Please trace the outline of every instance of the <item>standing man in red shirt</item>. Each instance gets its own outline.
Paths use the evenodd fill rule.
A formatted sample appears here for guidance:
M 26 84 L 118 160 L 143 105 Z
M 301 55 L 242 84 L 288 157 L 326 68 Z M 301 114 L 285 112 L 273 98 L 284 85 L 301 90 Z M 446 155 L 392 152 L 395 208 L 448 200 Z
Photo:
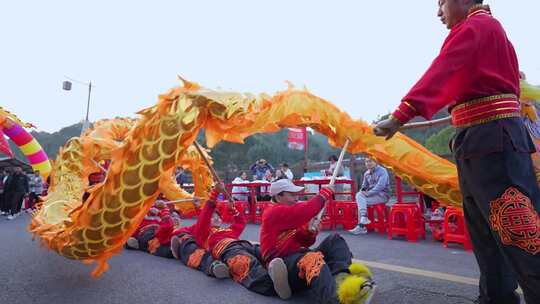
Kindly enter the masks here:
M 502 26 L 491 14 L 489 7 L 482 4 L 483 0 L 439 0 L 438 15 L 450 30 L 439 55 L 433 62 L 428 70 L 404 98 L 390 118 L 379 123 L 374 130 L 377 135 L 391 138 L 401 126 L 419 114 L 427 119 L 448 105 L 456 132 L 451 144 L 457 164 L 466 222 L 481 273 L 479 303 L 520 303 L 519 298 L 515 292 L 518 282 L 523 289 L 526 303 L 540 303 L 540 220 L 538 213 L 540 206 L 540 191 L 535 177 L 530 154 L 536 150 L 520 118 L 519 89 L 519 72 L 517 56 Z

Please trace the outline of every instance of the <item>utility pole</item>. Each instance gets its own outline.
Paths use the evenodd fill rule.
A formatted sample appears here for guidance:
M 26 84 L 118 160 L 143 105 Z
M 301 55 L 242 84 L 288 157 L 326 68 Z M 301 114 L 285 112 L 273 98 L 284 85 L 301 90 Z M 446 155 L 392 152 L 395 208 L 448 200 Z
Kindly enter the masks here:
M 91 96 L 92 86 L 92 82 L 85 82 L 70 78 L 70 77 L 65 76 L 65 78 L 69 79 L 70 81 L 67 80 L 63 82 L 63 90 L 68 91 L 70 91 L 72 86 L 72 81 L 76 83 L 88 86 L 88 94 L 86 112 L 85 121 L 84 119 L 81 131 L 81 135 L 84 131 L 90 127 L 89 116 L 89 109 Z

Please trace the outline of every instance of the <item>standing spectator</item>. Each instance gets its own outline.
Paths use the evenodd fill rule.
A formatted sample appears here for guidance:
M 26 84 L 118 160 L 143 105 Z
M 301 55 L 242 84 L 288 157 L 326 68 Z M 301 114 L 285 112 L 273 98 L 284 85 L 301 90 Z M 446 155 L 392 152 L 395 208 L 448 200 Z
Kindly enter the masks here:
M 5 193 L 4 191 L 5 187 L 5 183 L 9 175 L 9 171 L 8 170 L 4 170 L 0 175 L 0 214 L 3 215 L 8 215 L 9 210 L 9 206 L 7 204 L 5 197 Z
M 294 178 L 294 176 L 287 163 L 283 163 L 281 166 L 281 170 L 283 174 L 284 174 L 286 178 L 292 181 Z
M 240 201 L 248 201 L 248 194 L 249 192 L 248 187 L 238 186 L 234 186 L 232 189 L 232 193 L 233 199 Z M 238 184 L 245 183 L 249 182 L 247 173 L 244 170 L 241 174 L 232 181 L 232 184 Z
M 328 176 L 332 176 L 335 168 L 337 165 L 338 157 L 335 155 L 333 155 L 329 157 L 328 160 L 330 163 L 330 165 L 328 169 L 324 171 L 325 175 Z M 344 176 L 344 168 L 342 165 L 338 170 L 337 178 L 338 177 Z
M 21 208 L 22 203 L 25 196 L 29 191 L 29 185 L 27 176 L 23 172 L 21 167 L 15 167 L 15 171 L 6 182 L 5 191 L 7 195 L 6 201 L 8 202 L 10 209 L 10 214 L 7 219 L 11 220 L 15 218 L 19 215 Z
M 177 183 L 180 187 L 184 187 L 182 186 L 187 183 L 187 178 L 184 171 L 183 167 L 177 167 L 175 174 L 175 178 Z
M 263 159 L 261 159 L 258 161 L 250 167 L 250 169 L 253 175 L 253 179 L 256 180 L 264 180 L 267 171 L 270 170 L 270 172 L 273 172 L 274 170 L 273 166 L 268 163 Z
M 43 180 L 38 169 L 34 173 L 34 175 L 30 177 L 29 182 L 30 189 L 29 198 L 29 204 L 28 208 L 33 209 L 35 204 L 38 200 L 43 191 Z
M 358 205 L 359 217 L 359 225 L 349 232 L 356 235 L 368 233 L 365 225 L 370 224 L 370 220 L 367 217 L 367 206 L 372 204 L 385 203 L 389 200 L 390 194 L 389 176 L 387 170 L 378 164 L 372 159 L 366 157 L 365 162 L 367 170 L 364 174 L 363 181 L 360 190 L 356 195 L 356 200 Z

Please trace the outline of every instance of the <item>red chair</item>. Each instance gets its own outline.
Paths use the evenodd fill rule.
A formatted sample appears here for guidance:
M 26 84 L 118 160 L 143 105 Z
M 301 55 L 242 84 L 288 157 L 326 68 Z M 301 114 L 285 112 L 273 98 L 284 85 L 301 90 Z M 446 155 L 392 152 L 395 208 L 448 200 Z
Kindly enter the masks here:
M 327 203 L 325 210 L 321 219 L 321 230 L 334 230 L 335 228 L 334 206 L 334 205 L 333 201 L 329 203 Z
M 372 222 L 366 226 L 368 231 L 376 231 L 381 234 L 385 234 L 387 229 L 388 223 L 388 213 L 386 203 L 378 203 L 380 204 L 369 205 L 367 208 L 367 213 L 368 219 Z
M 403 191 L 402 181 L 400 177 L 395 176 L 396 186 L 396 191 L 397 203 L 415 203 L 419 207 L 422 214 L 424 213 L 424 208 L 425 208 L 424 204 L 423 195 L 421 192 L 415 191 L 408 191 L 410 192 Z M 404 198 L 404 197 L 409 197 L 406 202 Z M 411 202 L 411 198 L 412 196 L 412 200 Z
M 446 210 L 444 220 L 444 247 L 448 247 L 448 242 L 459 243 L 463 245 L 466 251 L 472 251 L 472 246 L 468 232 L 465 225 L 463 210 L 459 208 L 453 207 L 448 207 Z M 454 223 L 454 225 L 450 224 Z
M 335 201 L 333 204 L 333 216 L 336 229 L 340 225 L 347 230 L 353 229 L 358 223 L 358 207 L 356 202 L 341 202 Z
M 267 209 L 272 207 L 274 203 L 270 201 L 258 201 L 255 206 L 255 218 L 254 223 L 258 224 L 262 223 L 262 217 L 264 213 Z
M 392 206 L 390 213 L 388 225 L 388 239 L 392 239 L 394 235 L 399 236 L 405 236 L 409 242 L 416 242 L 419 235 L 424 239 L 426 238 L 426 234 L 424 220 L 420 211 L 420 210 L 416 204 L 411 204 L 397 203 Z

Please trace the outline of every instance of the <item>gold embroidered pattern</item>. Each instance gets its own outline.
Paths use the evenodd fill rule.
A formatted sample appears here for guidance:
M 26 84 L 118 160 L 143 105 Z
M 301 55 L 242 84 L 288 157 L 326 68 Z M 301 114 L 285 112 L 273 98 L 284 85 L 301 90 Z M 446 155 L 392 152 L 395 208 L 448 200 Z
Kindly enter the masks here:
M 488 103 L 480 105 L 459 111 L 456 112 L 455 115 L 457 117 L 464 115 L 473 111 L 478 111 L 479 109 L 488 108 L 499 105 L 507 105 L 512 106 L 514 107 L 498 108 L 497 109 L 497 110 L 506 109 L 514 109 L 518 110 L 520 105 L 517 101 L 511 100 L 507 100 L 505 101 L 500 101 L 493 103 Z M 482 113 L 478 113 L 474 115 L 472 116 L 484 114 Z
M 490 202 L 491 213 L 490 220 L 493 230 L 498 232 L 504 245 L 511 245 L 516 246 L 533 255 L 540 253 L 540 219 L 529 198 L 514 187 L 509 187 L 500 198 Z
M 414 113 L 418 113 L 418 111 L 407 101 L 405 101 L 401 102 L 411 109 Z
M 471 17 L 478 14 L 487 14 L 491 15 L 491 10 L 489 5 L 479 4 L 475 4 L 469 9 L 467 18 Z
M 219 259 L 224 250 L 232 243 L 236 241 L 235 239 L 230 238 L 227 238 L 220 240 L 214 247 L 212 250 L 212 255 L 215 259 Z
M 291 238 L 297 233 L 297 229 L 289 229 L 291 230 L 287 230 L 278 235 L 277 240 L 275 247 L 278 248 L 280 248 L 285 242 Z
M 518 100 L 517 96 L 513 94 L 502 94 L 498 95 L 495 95 L 476 99 L 458 104 L 452 108 L 454 109 L 452 110 L 457 110 L 466 107 L 479 103 L 488 102 L 501 99 L 516 100 Z
M 476 125 L 482 124 L 501 119 L 513 117 L 520 117 L 520 113 L 517 113 L 513 112 L 515 113 L 510 113 L 494 115 L 494 116 L 483 119 L 481 119 L 465 124 L 453 125 L 456 127 L 461 128 L 465 128 L 470 127 Z

